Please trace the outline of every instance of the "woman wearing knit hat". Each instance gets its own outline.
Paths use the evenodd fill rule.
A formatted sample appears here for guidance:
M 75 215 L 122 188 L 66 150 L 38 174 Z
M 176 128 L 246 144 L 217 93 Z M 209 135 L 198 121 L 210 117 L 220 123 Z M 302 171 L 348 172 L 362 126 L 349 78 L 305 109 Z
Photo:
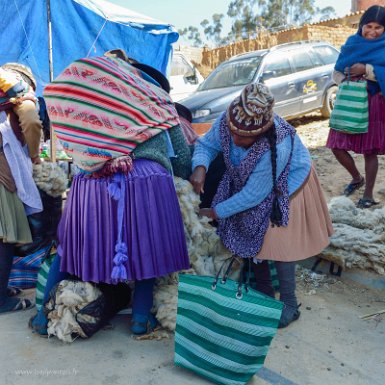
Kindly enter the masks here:
M 0 89 L 8 92 L 0 96 L 0 313 L 22 310 L 32 307 L 32 302 L 27 299 L 17 298 L 18 290 L 7 289 L 10 274 L 16 245 L 28 244 L 32 242 L 32 236 L 27 216 L 37 213 L 42 212 L 42 204 L 39 192 L 32 177 L 32 167 L 31 158 L 34 163 L 39 162 L 38 154 L 41 130 L 41 125 L 34 101 L 26 100 L 17 105 L 9 102 L 9 97 L 16 96 L 16 92 L 24 92 L 29 78 L 24 80 L 22 71 L 27 72 L 33 81 L 33 76 L 28 68 L 17 63 L 10 63 L 0 68 Z M 28 146 L 29 152 L 25 150 Z
M 270 296 L 274 296 L 268 264 L 268 260 L 275 260 L 280 286 L 280 300 L 285 304 L 279 326 L 285 327 L 298 318 L 300 314 L 295 293 L 295 262 L 317 254 L 328 245 L 330 236 L 333 231 L 325 200 L 315 171 L 312 167 L 310 155 L 291 125 L 273 113 L 274 98 L 268 88 L 262 84 L 249 84 L 230 105 L 226 112 L 219 117 L 204 137 L 198 139 L 193 158 L 193 173 L 190 179 L 197 193 L 202 193 L 208 167 L 214 158 L 222 151 L 227 169 L 219 185 L 211 207 L 201 209 L 200 214 L 218 220 L 218 232 L 225 246 L 235 255 L 245 258 L 253 258 L 258 290 Z

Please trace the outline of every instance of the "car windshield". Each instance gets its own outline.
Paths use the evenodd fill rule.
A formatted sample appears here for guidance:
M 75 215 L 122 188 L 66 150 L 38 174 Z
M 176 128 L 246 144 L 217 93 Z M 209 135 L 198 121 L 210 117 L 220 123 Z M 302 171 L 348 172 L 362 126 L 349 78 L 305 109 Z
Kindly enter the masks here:
M 222 64 L 213 71 L 199 87 L 199 90 L 206 90 L 218 88 L 245 85 L 253 81 L 254 77 L 263 56 L 253 56 L 255 57 L 241 60 L 226 62 Z

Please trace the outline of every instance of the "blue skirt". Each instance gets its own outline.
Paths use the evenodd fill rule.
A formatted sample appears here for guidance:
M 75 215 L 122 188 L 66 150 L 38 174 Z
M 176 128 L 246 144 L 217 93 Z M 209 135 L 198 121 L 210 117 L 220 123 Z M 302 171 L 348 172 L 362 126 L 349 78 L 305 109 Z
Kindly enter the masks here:
M 172 177 L 167 170 L 154 161 L 139 159 L 134 161 L 133 170 L 125 175 L 125 205 L 123 214 L 122 240 L 127 246 L 128 261 L 124 264 L 128 280 L 141 280 L 161 276 L 190 267 L 181 213 Z M 58 229 L 59 246 L 58 252 L 61 257 L 61 270 L 77 276 L 84 281 L 114 283 L 111 277 L 115 247 L 118 237 L 117 201 L 111 198 L 107 189 L 110 178 L 93 179 L 79 173 L 74 178 L 65 208 Z

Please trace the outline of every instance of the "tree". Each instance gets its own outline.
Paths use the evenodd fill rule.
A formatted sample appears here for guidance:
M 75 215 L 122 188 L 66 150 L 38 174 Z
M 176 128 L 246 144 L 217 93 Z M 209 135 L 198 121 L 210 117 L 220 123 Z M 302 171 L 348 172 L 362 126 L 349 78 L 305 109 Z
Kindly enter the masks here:
M 221 34 L 223 30 L 223 14 L 213 14 L 211 23 L 206 19 L 200 23 L 207 40 L 211 41 L 217 46 L 225 44 L 231 41 L 253 37 L 257 35 L 262 29 L 274 30 L 278 30 L 294 26 L 299 26 L 317 20 L 324 20 L 335 16 L 335 11 L 333 7 L 328 7 L 321 9 L 314 5 L 315 0 L 231 0 L 228 6 L 227 15 L 232 20 L 231 29 L 227 37 L 222 37 Z M 194 46 L 202 45 L 202 41 L 198 29 L 192 26 L 179 31 L 181 35 L 188 35 L 187 38 L 193 42 Z
M 203 45 L 203 42 L 199 31 L 198 28 L 191 26 L 187 27 L 189 28 L 185 28 L 182 30 L 178 30 L 178 32 L 180 36 L 184 36 L 189 40 L 192 42 L 194 47 L 199 47 Z
M 263 1 L 253 0 L 234 0 L 230 2 L 228 8 L 227 15 L 233 20 L 231 30 L 232 39 L 237 40 L 241 38 L 248 38 L 254 34 L 261 26 L 261 22 L 262 20 L 259 14 L 257 14 L 255 10 L 255 6 L 260 4 Z
M 221 37 L 221 33 L 223 28 L 222 19 L 223 21 L 224 15 L 222 14 L 216 14 L 212 15 L 212 24 L 206 19 L 201 22 L 200 24 L 204 29 L 204 33 L 206 37 L 208 40 L 212 40 L 216 45 L 220 45 L 224 43 L 224 39 Z

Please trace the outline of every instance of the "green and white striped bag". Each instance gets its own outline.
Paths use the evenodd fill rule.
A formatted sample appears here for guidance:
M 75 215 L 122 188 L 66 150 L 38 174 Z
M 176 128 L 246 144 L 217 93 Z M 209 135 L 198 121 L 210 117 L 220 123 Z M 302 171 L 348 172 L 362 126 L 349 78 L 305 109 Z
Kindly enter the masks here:
M 349 81 L 349 80 L 340 84 L 336 97 L 335 103 L 330 118 L 329 125 L 332 129 L 352 134 L 357 134 L 366 133 L 368 130 L 368 102 L 367 85 L 366 81 Z
M 191 370 L 215 383 L 225 385 L 242 385 L 247 383 L 250 379 L 263 365 L 271 342 L 276 333 L 282 310 L 282 303 L 242 284 L 225 278 L 216 284 L 214 277 L 179 274 L 177 318 L 175 337 L 175 364 Z
M 43 305 L 44 294 L 48 275 L 53 261 L 56 256 L 56 250 L 51 247 L 48 254 L 42 263 L 39 269 L 37 276 L 37 281 L 35 293 L 37 294 L 35 299 L 37 311 L 39 311 Z

